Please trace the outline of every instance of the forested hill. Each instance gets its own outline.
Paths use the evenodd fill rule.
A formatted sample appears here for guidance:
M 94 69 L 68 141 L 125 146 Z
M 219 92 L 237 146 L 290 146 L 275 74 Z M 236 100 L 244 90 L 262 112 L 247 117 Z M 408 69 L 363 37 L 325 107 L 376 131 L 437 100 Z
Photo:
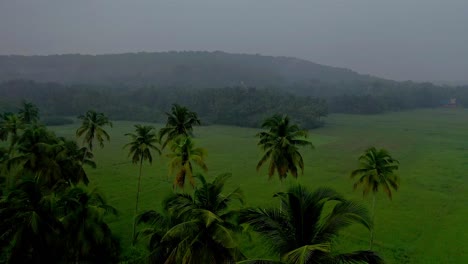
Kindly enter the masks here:
M 125 86 L 144 85 L 171 86 L 187 86 L 200 88 L 233 86 L 264 87 L 273 85 L 278 86 L 307 81 L 311 80 L 325 82 L 360 81 L 370 81 L 377 79 L 366 75 L 361 75 L 348 69 L 331 67 L 317 64 L 312 62 L 295 58 L 240 54 L 233 54 L 221 52 L 188 52 L 132 53 L 105 55 L 60 55 L 38 56 L 0 56 L 0 81 L 23 79 L 45 82 L 57 82 L 67 84 L 92 84 Z

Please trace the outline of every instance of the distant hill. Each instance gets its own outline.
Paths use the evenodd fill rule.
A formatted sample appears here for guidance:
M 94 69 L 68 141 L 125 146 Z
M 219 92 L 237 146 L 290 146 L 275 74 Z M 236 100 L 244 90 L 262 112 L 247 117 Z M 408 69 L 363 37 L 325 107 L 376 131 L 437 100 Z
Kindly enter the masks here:
M 44 82 L 56 82 L 66 84 L 91 84 L 124 86 L 141 85 L 212 87 L 237 86 L 255 86 L 259 87 L 285 85 L 293 83 L 311 81 L 329 82 L 366 81 L 379 80 L 376 78 L 360 74 L 348 69 L 331 67 L 296 58 L 241 54 L 233 54 L 221 52 L 188 52 L 130 53 L 106 55 L 60 55 L 38 56 L 0 56 L 0 82 L 9 80 L 22 79 Z

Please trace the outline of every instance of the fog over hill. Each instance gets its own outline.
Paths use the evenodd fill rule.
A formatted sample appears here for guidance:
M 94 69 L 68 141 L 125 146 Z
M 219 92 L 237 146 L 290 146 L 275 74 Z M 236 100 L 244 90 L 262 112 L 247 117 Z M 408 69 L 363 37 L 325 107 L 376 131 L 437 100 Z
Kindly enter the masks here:
M 233 54 L 222 52 L 203 52 L 188 51 L 184 52 L 131 53 L 102 55 L 79 55 L 75 54 L 65 55 L 33 56 L 0 56 L 0 81 L 23 79 L 44 82 L 57 82 L 67 84 L 77 83 L 126 86 L 141 85 L 206 87 L 243 86 L 255 86 L 260 87 L 285 85 L 310 81 L 332 82 L 355 81 L 359 80 L 366 81 L 377 80 L 377 78 L 359 74 L 349 69 L 326 66 L 300 59 L 288 57 L 278 57 L 243 54 Z

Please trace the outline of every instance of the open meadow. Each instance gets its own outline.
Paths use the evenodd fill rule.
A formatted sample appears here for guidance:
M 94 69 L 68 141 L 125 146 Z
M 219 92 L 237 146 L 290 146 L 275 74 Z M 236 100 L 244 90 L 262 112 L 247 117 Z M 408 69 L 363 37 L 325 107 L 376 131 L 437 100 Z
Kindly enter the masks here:
M 399 175 L 401 180 L 400 187 L 391 202 L 382 192 L 377 195 L 374 248 L 389 263 L 468 263 L 468 229 L 465 225 L 468 221 L 468 110 L 456 109 L 429 109 L 376 115 L 349 115 L 335 114 L 328 116 L 325 127 L 310 131 L 310 138 L 316 149 L 302 149 L 306 172 L 297 179 L 311 189 L 321 186 L 332 187 L 348 198 L 370 205 L 370 197 L 362 199 L 362 193 L 352 188 L 353 182 L 349 177 L 350 172 L 358 166 L 357 158 L 370 146 L 387 148 L 392 156 L 400 161 Z M 282 189 L 277 178 L 269 180 L 264 169 L 257 173 L 255 167 L 261 155 L 254 135 L 261 130 L 257 129 L 214 125 L 210 126 L 199 126 L 194 128 L 196 145 L 207 149 L 208 178 L 212 179 L 215 175 L 226 172 L 232 173 L 232 177 L 228 183 L 227 192 L 240 185 L 245 195 L 246 206 L 278 206 L 278 201 L 271 196 Z M 93 186 L 103 193 L 110 204 L 117 208 L 120 214 L 111 220 L 112 231 L 122 238 L 122 245 L 124 249 L 130 246 L 138 173 L 138 166 L 131 163 L 127 149 L 122 148 L 129 140 L 124 134 L 133 131 L 135 122 L 117 121 L 112 129 L 106 129 L 112 138 L 103 149 L 95 148 L 96 169 L 87 169 Z M 163 198 L 172 191 L 173 176 L 168 175 L 167 149 L 161 157 L 157 157 L 152 165 L 144 164 L 140 200 L 140 210 L 159 209 Z M 351 227 L 340 239 L 338 248 L 353 249 L 364 249 L 368 247 L 369 232 L 360 227 Z M 251 242 L 247 237 L 243 237 L 241 248 L 248 257 L 264 257 L 270 255 L 260 241 Z M 58 135 L 73 138 L 79 123 L 70 125 L 51 127 Z M 163 124 L 153 124 L 158 130 Z M 288 179 L 286 185 L 297 181 Z M 192 187 L 188 186 L 185 191 L 190 192 Z

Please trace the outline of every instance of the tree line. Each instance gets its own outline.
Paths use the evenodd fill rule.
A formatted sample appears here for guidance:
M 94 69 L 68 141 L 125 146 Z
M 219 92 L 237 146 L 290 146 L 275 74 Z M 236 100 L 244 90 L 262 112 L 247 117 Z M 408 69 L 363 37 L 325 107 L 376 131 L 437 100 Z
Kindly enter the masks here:
M 369 148 L 359 159 L 361 165 L 349 175 L 357 180 L 354 188 L 363 187 L 363 194 L 374 193 L 372 214 L 363 206 L 346 198 L 328 187 L 311 190 L 305 185 L 295 184 L 275 194 L 280 203 L 280 207 L 262 208 L 247 208 L 243 206 L 245 200 L 240 187 L 225 195 L 224 186 L 230 177 L 229 173 L 219 175 L 209 182 L 203 174 L 196 171 L 194 165 L 206 172 L 208 168 L 204 160 L 206 149 L 194 146 L 193 127 L 201 123 L 197 113 L 175 103 L 166 115 L 166 126 L 159 131 L 150 126 L 136 125 L 134 133 L 127 133 L 130 142 L 125 146 L 133 163 L 139 165 L 138 187 L 136 191 L 135 217 L 132 234 L 132 244 L 139 242 L 147 245 L 148 255 L 144 262 L 155 263 L 383 263 L 383 259 L 371 249 L 374 236 L 373 213 L 376 193 L 381 189 L 391 198 L 393 189 L 398 190 L 398 178 L 394 173 L 398 168 L 398 162 L 384 149 Z M 94 167 L 93 150 L 96 142 L 100 148 L 111 138 L 105 129 L 112 127 L 112 122 L 102 113 L 91 110 L 78 117 L 82 122 L 76 133 L 77 139 L 82 139 L 82 147 L 74 140 L 58 137 L 40 123 L 38 107 L 25 102 L 17 113 L 3 113 L 0 119 L 0 137 L 6 147 L 0 149 L 0 168 L 2 183 L 0 205 L 1 222 L 0 227 L 0 262 L 13 263 L 115 263 L 120 260 L 121 244 L 108 227 L 106 215 L 118 215 L 117 210 L 107 203 L 101 194 L 87 187 L 89 180 L 84 166 Z M 307 137 L 307 132 L 285 115 L 275 114 L 262 122 L 263 131 L 257 134 L 259 147 L 265 152 L 257 166 L 257 170 L 266 165 L 269 178 L 277 174 L 281 182 L 290 175 L 295 178 L 304 171 L 304 162 L 300 151 L 301 147 L 314 147 Z M 142 162 L 152 162 L 153 155 L 160 154 L 168 146 L 171 172 L 174 177 L 173 191 L 162 203 L 162 210 L 138 211 Z M 370 249 L 348 252 L 337 252 L 333 244 L 340 231 L 352 224 L 359 224 L 370 230 Z M 239 248 L 238 236 L 249 229 L 265 239 L 273 253 L 274 259 L 255 259 L 244 255 Z M 188 183 L 194 189 L 192 193 L 180 192 Z M 234 207 L 233 202 L 239 202 L 240 206 Z
M 196 112 L 203 118 L 205 124 L 219 124 L 254 127 L 259 127 L 263 119 L 273 114 L 279 109 L 293 117 L 303 126 L 309 128 L 317 127 L 323 125 L 322 118 L 328 114 L 328 109 L 326 101 L 315 97 L 299 96 L 277 89 L 262 89 L 242 87 L 234 87 L 203 89 L 198 89 L 179 87 L 170 87 L 160 88 L 156 87 L 126 88 L 114 88 L 86 85 L 77 85 L 67 86 L 55 83 L 38 83 L 31 81 L 13 81 L 0 84 L 0 92 L 6 96 L 0 100 L 0 108 L 7 110 L 12 110 L 24 100 L 31 101 L 38 105 L 43 111 L 44 119 L 46 123 L 61 121 L 58 117 L 78 115 L 90 109 L 107 113 L 113 120 L 126 120 L 156 122 L 164 122 L 166 110 L 171 107 L 172 102 L 184 105 Z

